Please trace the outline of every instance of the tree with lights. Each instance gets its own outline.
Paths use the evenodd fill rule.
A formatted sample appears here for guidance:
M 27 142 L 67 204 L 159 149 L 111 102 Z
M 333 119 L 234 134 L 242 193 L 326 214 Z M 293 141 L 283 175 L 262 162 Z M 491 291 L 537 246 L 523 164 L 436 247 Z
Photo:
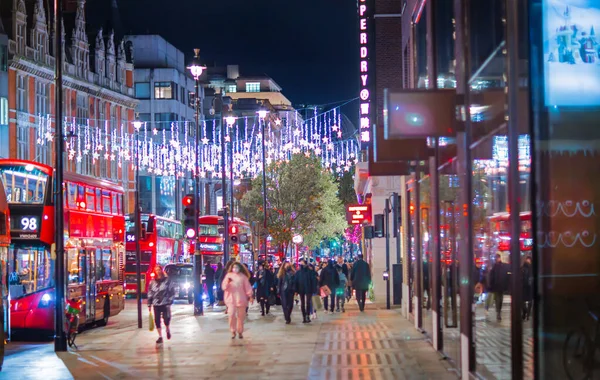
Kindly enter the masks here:
M 274 243 L 287 251 L 294 235 L 299 234 L 303 235 L 305 244 L 309 246 L 315 246 L 322 238 L 333 237 L 343 233 L 346 224 L 343 211 L 343 207 L 337 196 L 337 187 L 331 174 L 323 168 L 318 157 L 308 154 L 293 154 L 289 160 L 273 162 L 266 168 L 267 208 L 267 232 L 272 238 Z M 263 214 L 262 177 L 259 176 L 252 181 L 251 188 L 244 196 L 241 203 L 243 211 L 251 220 L 263 224 Z

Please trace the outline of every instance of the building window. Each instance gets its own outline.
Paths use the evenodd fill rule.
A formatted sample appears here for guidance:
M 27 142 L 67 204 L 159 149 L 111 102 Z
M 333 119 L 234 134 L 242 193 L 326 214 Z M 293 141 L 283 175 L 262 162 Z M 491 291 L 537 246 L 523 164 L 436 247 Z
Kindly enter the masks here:
M 138 120 L 142 122 L 150 122 L 151 120 L 151 114 L 149 113 L 139 113 L 137 119 Z
M 0 125 L 8 125 L 8 99 L 3 97 L 0 97 Z
M 77 123 L 84 125 L 86 124 L 86 120 L 89 118 L 89 114 L 88 97 L 84 94 L 79 94 L 78 92 L 77 97 L 77 106 L 76 113 Z
M 140 83 L 135 83 L 135 97 L 138 99 L 150 99 L 150 83 L 148 82 L 138 82 Z
M 156 113 L 154 114 L 155 118 L 155 127 L 159 130 L 166 129 L 170 129 L 170 123 L 176 121 L 177 121 L 177 117 L 178 116 L 173 113 Z
M 17 158 L 24 160 L 29 160 L 28 152 L 29 152 L 28 146 L 29 140 L 29 127 L 25 126 L 20 123 L 17 123 Z
M 35 114 L 44 117 L 49 113 L 49 95 L 48 84 L 40 81 L 36 81 L 35 88 L 36 86 L 36 107 Z
M 237 86 L 235 85 L 228 85 L 227 88 L 226 92 L 230 93 L 234 93 L 237 92 Z M 250 92 L 259 92 L 257 91 L 247 91 Z
M 49 164 L 51 163 L 50 158 L 50 149 L 48 149 L 48 145 L 43 143 L 44 144 L 36 144 L 36 156 L 34 160 L 34 161 L 39 162 L 45 164 Z
M 187 91 L 185 87 L 183 86 L 181 86 L 181 95 L 180 100 L 182 104 L 186 104 L 186 91 Z
M 27 83 L 25 75 L 17 75 L 17 111 L 28 112 L 27 101 Z
M 246 83 L 246 92 L 260 92 L 260 83 L 258 82 L 250 82 Z
M 5 45 L 0 45 L 0 71 L 3 72 L 7 72 L 8 68 L 8 59 L 7 46 Z
M 155 98 L 156 99 L 173 99 L 174 97 L 174 86 L 173 82 L 155 82 L 154 86 Z

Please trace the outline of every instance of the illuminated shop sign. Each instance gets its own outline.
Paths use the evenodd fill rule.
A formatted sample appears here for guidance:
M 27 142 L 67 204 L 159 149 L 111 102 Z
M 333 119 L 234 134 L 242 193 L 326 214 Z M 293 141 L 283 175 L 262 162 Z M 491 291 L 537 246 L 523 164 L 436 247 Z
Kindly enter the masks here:
M 360 113 L 360 135 L 363 146 L 370 142 L 371 114 L 371 99 L 372 95 L 370 57 L 371 53 L 370 34 L 372 27 L 372 4 L 371 0 L 359 0 L 358 6 L 359 20 L 360 68 L 360 90 L 359 94 L 360 106 L 359 115 Z
M 347 220 L 349 224 L 362 224 L 365 222 L 370 223 L 372 220 L 371 204 L 366 204 L 364 205 L 348 205 L 347 207 L 346 214 Z

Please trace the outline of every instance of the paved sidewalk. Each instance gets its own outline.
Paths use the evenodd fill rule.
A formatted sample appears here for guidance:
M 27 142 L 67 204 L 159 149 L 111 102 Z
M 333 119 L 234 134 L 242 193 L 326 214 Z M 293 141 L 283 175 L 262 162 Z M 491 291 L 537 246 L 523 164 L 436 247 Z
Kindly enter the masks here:
M 121 323 L 119 315 L 105 328 L 92 329 L 77 337 L 78 350 L 56 356 L 52 351 L 52 345 L 43 345 L 33 350 L 8 356 L 0 378 L 39 379 L 215 379 L 223 380 L 283 379 L 287 380 L 304 379 L 456 379 L 457 377 L 432 349 L 423 336 L 396 312 L 378 309 L 373 305 L 368 305 L 365 313 L 359 313 L 355 304 L 350 304 L 345 314 L 321 315 L 312 324 L 302 324 L 299 310 L 295 307 L 291 325 L 285 325 L 280 308 L 275 307 L 271 316 L 261 317 L 256 306 L 252 307 L 243 340 L 231 340 L 226 316 L 220 311 L 208 311 L 204 317 L 193 317 L 191 305 L 188 313 L 179 313 L 174 319 L 172 327 L 173 338 L 157 348 L 155 343 L 156 333 L 137 329 L 134 323 Z

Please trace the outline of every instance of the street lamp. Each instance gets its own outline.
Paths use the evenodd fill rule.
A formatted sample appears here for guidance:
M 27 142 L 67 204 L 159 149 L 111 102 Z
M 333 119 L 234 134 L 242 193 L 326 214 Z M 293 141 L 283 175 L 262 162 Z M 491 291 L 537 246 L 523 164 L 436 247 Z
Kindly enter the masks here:
M 233 162 L 233 140 L 232 138 L 233 134 L 232 132 L 229 140 L 230 150 L 229 154 L 230 174 L 231 192 L 230 196 L 231 208 L 230 212 L 232 225 L 234 218 L 234 185 Z M 228 127 L 228 131 L 232 130 L 232 128 L 235 123 L 237 119 L 230 110 L 225 118 L 225 121 Z
M 265 261 L 267 258 L 267 200 L 266 177 L 266 162 L 265 139 L 266 138 L 265 131 L 265 119 L 268 113 L 269 112 L 262 106 L 257 112 L 259 118 L 259 122 L 261 125 L 261 131 L 262 137 L 261 141 L 262 153 L 262 176 L 263 198 L 263 209 L 264 213 L 263 230 L 264 238 L 263 238 Z
M 141 249 L 140 245 L 141 233 L 141 215 L 139 191 L 139 166 L 140 162 L 139 157 L 139 132 L 142 126 L 142 122 L 136 119 L 133 123 L 135 131 L 135 158 L 136 162 L 135 169 L 135 185 L 136 187 L 134 203 L 134 225 L 135 233 L 136 255 L 136 283 L 137 288 L 136 295 L 138 319 L 138 328 L 142 328 L 142 309 L 141 278 Z
M 194 257 L 194 315 L 203 315 L 203 304 L 202 295 L 203 291 L 202 284 L 202 270 L 203 270 L 199 236 L 199 217 L 201 213 L 201 206 L 200 191 L 201 187 L 200 180 L 200 173 L 203 166 L 202 150 L 200 147 L 201 135 L 201 129 L 199 123 L 200 104 L 199 89 L 199 79 L 206 67 L 201 65 L 199 58 L 200 49 L 195 48 L 194 51 L 194 58 L 189 66 L 187 67 L 194 78 L 195 82 L 195 125 L 196 129 L 195 138 L 195 153 L 196 159 L 194 189 L 195 200 L 196 204 L 195 221 L 194 225 L 196 234 Z

